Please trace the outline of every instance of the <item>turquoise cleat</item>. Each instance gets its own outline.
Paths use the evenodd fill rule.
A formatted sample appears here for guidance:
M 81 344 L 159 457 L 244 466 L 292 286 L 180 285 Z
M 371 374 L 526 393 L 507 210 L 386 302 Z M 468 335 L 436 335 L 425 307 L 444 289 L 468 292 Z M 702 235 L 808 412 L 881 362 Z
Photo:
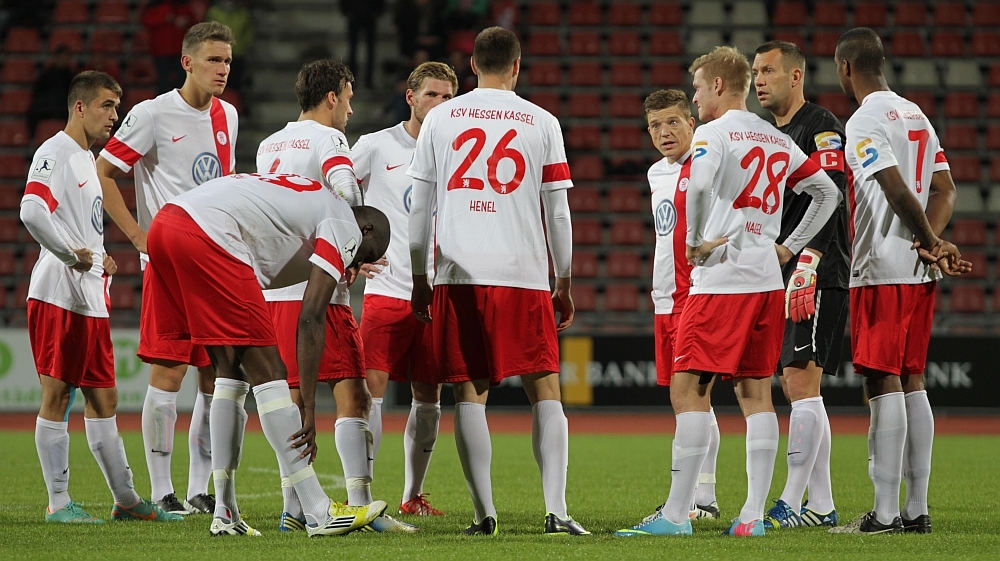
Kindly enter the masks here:
M 630 528 L 616 531 L 614 535 L 622 537 L 627 537 L 651 535 L 664 536 L 687 536 L 692 534 L 692 527 L 690 519 L 686 519 L 682 524 L 676 524 L 664 518 L 661 511 L 658 511 L 644 518 L 642 522 Z
M 106 522 L 102 519 L 96 518 L 85 511 L 77 504 L 72 501 L 65 506 L 54 512 L 46 512 L 45 521 L 53 523 L 86 524 L 100 524 Z
M 121 505 L 116 503 L 112 510 L 112 519 L 118 521 L 124 521 L 137 520 L 161 522 L 168 522 L 183 521 L 183 517 L 177 514 L 171 513 L 164 510 L 152 502 L 141 498 L 140 502 L 133 506 L 127 508 Z
M 759 519 L 746 523 L 742 523 L 739 518 L 734 519 L 730 528 L 723 532 L 723 535 L 727 535 L 741 537 L 761 537 L 765 535 L 765 528 L 763 520 Z

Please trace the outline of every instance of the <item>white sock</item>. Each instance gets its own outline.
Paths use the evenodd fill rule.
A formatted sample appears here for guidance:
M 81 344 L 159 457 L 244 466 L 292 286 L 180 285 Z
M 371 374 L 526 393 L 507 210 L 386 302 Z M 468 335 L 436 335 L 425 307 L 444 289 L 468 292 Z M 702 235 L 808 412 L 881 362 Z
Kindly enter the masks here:
M 211 463 L 216 495 L 216 505 L 214 516 L 229 523 L 241 519 L 236 497 L 234 477 L 241 458 L 247 414 L 243 405 L 251 387 L 243 381 L 224 378 L 218 378 L 215 382 L 214 397 L 210 412 L 211 445 Z
M 174 440 L 174 430 L 177 416 L 176 409 L 177 392 L 169 392 L 148 386 L 142 413 L 142 429 L 146 460 L 151 484 L 152 500 L 156 501 L 174 492 L 171 477 L 171 458 Z
M 404 434 L 405 473 L 404 480 L 404 491 L 401 502 L 407 502 L 423 493 L 422 486 L 426 475 L 438 434 L 441 411 L 440 403 L 424 403 L 413 399 Z
M 276 453 L 279 464 L 288 477 L 301 501 L 307 524 L 315 526 L 324 522 L 329 516 L 330 500 L 319 483 L 309 458 L 300 458 L 300 449 L 292 448 L 289 437 L 302 429 L 301 417 L 297 407 L 292 401 L 286 380 L 276 380 L 253 387 L 262 429 L 269 443 Z
M 899 514 L 899 494 L 902 475 L 902 461 L 907 432 L 905 399 L 902 392 L 894 392 L 878 396 L 870 399 L 871 417 L 871 428 L 869 432 L 869 474 L 875 489 L 875 501 L 874 510 L 878 521 L 883 524 L 890 524 Z
M 662 510 L 663 516 L 674 524 L 682 524 L 688 519 L 702 465 L 709 451 L 712 413 L 699 411 L 676 414 L 675 434 L 672 445 L 671 466 L 671 483 L 668 497 Z
M 829 418 L 824 405 L 818 410 L 822 413 L 821 424 L 823 431 L 818 447 L 816 460 L 808 481 L 808 496 L 809 508 L 818 513 L 823 514 L 829 513 L 835 509 L 832 493 L 832 485 L 830 471 L 830 456 L 832 437 Z
M 925 390 L 905 393 L 905 401 L 907 425 L 906 442 L 903 458 L 903 475 L 906 485 L 906 500 L 901 514 L 903 518 L 911 520 L 928 513 L 927 494 L 931 465 L 932 449 L 934 433 L 934 418 Z
M 740 513 L 740 522 L 746 523 L 763 518 L 764 510 L 770 488 L 779 438 L 779 430 L 776 414 L 772 412 L 761 412 L 746 417 L 746 467 L 748 479 L 748 490 L 747 499 Z
M 288 476 L 281 473 L 281 488 L 283 500 L 283 513 L 287 513 L 295 518 L 301 518 L 303 515 L 302 507 L 294 488 Z M 281 468 L 279 463 L 279 471 L 283 471 Z
M 48 494 L 48 509 L 50 513 L 57 511 L 71 502 L 68 491 L 69 475 L 69 446 L 68 423 L 64 422 L 49 421 L 38 417 L 36 421 L 35 440 L 36 448 Z
M 85 427 L 88 443 L 94 457 L 102 471 L 109 487 L 112 492 L 115 503 L 127 507 L 133 507 L 141 501 L 134 488 L 132 473 L 128 463 L 123 443 L 119 434 L 116 422 L 116 415 L 109 418 L 85 418 Z
M 534 455 L 541 474 L 543 494 L 547 513 L 552 513 L 563 519 L 568 517 L 565 495 L 568 463 L 568 421 L 564 413 L 561 402 L 556 400 L 541 400 L 533 405 L 532 442 Z
M 200 391 L 196 394 L 188 436 L 189 456 L 189 472 L 187 493 L 186 497 L 191 498 L 208 492 L 209 479 L 212 471 L 210 412 L 213 396 Z
M 797 512 L 799 507 L 818 455 L 820 442 L 824 432 L 822 409 L 824 409 L 821 396 L 792 402 L 786 458 L 787 466 L 787 476 L 785 485 L 780 498 Z
M 468 402 L 457 402 L 454 426 L 457 450 L 475 510 L 474 522 L 478 524 L 487 516 L 497 516 L 493 502 L 490 470 L 492 454 L 492 448 L 487 420 L 485 405 Z
M 717 501 L 715 490 L 716 478 L 716 464 L 720 441 L 721 438 L 717 420 L 712 407 L 709 412 L 711 417 L 710 439 L 708 452 L 702 464 L 694 497 L 695 497 L 693 506 L 700 505 L 709 505 Z
M 382 437 L 382 407 L 384 398 L 373 398 L 371 400 L 371 404 L 368 421 L 368 425 L 373 438 L 372 454 L 373 462 L 376 458 L 379 450 Z
M 335 444 L 342 463 L 348 497 L 348 504 L 357 506 L 370 504 L 373 500 L 370 489 L 370 485 L 372 481 L 372 455 L 373 448 L 372 435 L 367 421 L 362 418 L 345 417 L 337 419 L 335 426 Z

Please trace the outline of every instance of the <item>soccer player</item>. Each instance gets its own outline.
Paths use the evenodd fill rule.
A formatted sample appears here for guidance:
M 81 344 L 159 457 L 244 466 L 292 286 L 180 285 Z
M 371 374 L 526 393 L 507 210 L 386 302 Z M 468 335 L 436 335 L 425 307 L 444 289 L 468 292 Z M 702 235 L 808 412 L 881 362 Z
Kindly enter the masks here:
M 805 59 L 798 47 L 788 42 L 772 41 L 757 48 L 752 69 L 757 96 L 762 106 L 774 115 L 778 130 L 790 136 L 797 146 L 828 174 L 840 191 L 842 199 L 833 215 L 816 237 L 809 241 L 801 253 L 784 265 L 782 273 L 788 295 L 783 345 L 778 374 L 785 395 L 791 406 L 787 457 L 787 479 L 781 496 L 763 519 L 767 529 L 820 525 L 837 526 L 838 519 L 833 500 L 830 473 L 831 435 L 829 421 L 820 391 L 823 374 L 836 375 L 839 368 L 848 311 L 849 256 L 843 143 L 844 133 L 841 123 L 829 110 L 804 100 Z M 811 199 L 806 195 L 796 195 L 786 187 L 778 244 L 782 243 L 795 228 L 808 208 Z M 809 490 L 808 506 L 800 506 L 807 485 Z
M 491 446 L 485 411 L 489 387 L 510 376 L 520 376 L 533 410 L 533 451 L 540 470 L 546 510 L 545 533 L 580 535 L 590 534 L 567 514 L 565 495 L 568 458 L 568 424 L 560 401 L 558 331 L 570 327 L 575 312 L 570 293 L 572 240 L 566 189 L 572 186 L 559 124 L 551 114 L 513 93 L 520 69 L 520 46 L 515 33 L 495 26 L 480 32 L 474 43 L 472 67 L 478 78 L 478 89 L 431 109 L 424 121 L 408 174 L 413 178 L 409 240 L 413 278 L 412 309 L 419 319 L 431 322 L 439 382 L 453 383 L 456 401 L 455 432 L 457 448 L 475 509 L 475 519 L 465 534 L 496 535 L 497 525 L 490 478 Z M 426 268 L 434 205 L 438 210 L 434 240 L 435 289 L 428 284 Z M 555 290 L 549 293 L 543 213 L 556 277 Z
M 658 385 L 669 386 L 673 371 L 674 348 L 677 335 L 676 327 L 688 295 L 691 267 L 683 252 L 686 233 L 686 194 L 690 176 L 691 144 L 695 123 L 686 94 L 680 90 L 672 89 L 654 92 L 645 99 L 644 110 L 648 131 L 654 146 L 665 157 L 652 165 L 648 172 L 656 236 L 654 257 L 652 297 L 655 309 L 655 323 L 654 330 L 657 378 Z M 715 492 L 715 469 L 720 437 L 714 410 L 709 410 L 712 415 L 710 447 L 700 473 L 691 515 L 693 519 L 720 517 Z M 705 393 L 710 393 L 715 378 L 707 375 Z
M 229 71 L 233 38 L 230 28 L 216 22 L 205 22 L 193 26 L 184 37 L 181 64 L 187 74 L 182 87 L 136 105 L 127 116 L 116 134 L 103 149 L 97 161 L 107 212 L 140 252 L 141 261 L 146 262 L 146 233 L 154 216 L 167 201 L 213 178 L 233 173 L 237 132 L 237 114 L 233 106 L 215 97 L 224 91 Z M 212 398 L 214 373 L 204 349 L 185 340 L 168 340 L 155 333 L 155 310 L 146 298 L 147 269 L 144 273 L 143 301 L 141 310 L 139 358 L 150 364 L 150 382 L 143 408 L 142 426 L 145 451 L 154 500 L 167 511 L 179 513 L 213 513 L 216 499 L 207 492 L 211 469 L 209 415 Z M 175 495 L 171 477 L 171 457 L 173 449 L 177 394 L 189 364 L 198 367 L 199 386 L 189 430 L 190 467 L 186 500 L 180 502 Z M 131 215 L 115 182 L 115 178 L 135 167 L 138 223 Z
M 329 60 L 321 60 L 304 65 L 298 75 L 295 87 L 301 110 L 300 117 L 261 142 L 257 157 L 257 169 L 271 173 L 291 173 L 320 182 L 353 207 L 362 204 L 362 195 L 352 168 L 349 145 L 343 133 L 352 112 L 350 102 L 353 95 L 353 75 L 344 64 Z M 346 276 L 338 284 L 327 310 L 326 320 L 330 333 L 326 340 L 318 379 L 329 384 L 336 402 L 335 442 L 344 469 L 349 505 L 371 504 L 372 459 L 372 437 L 367 419 L 371 399 L 366 385 L 362 341 L 350 304 L 349 282 Z M 264 292 L 278 341 L 278 350 L 288 371 L 288 380 L 293 401 L 302 407 L 296 351 L 296 329 L 306 282 Z M 306 529 L 302 506 L 287 473 L 280 473 L 284 503 L 279 529 L 289 531 Z M 371 526 L 377 531 L 415 532 L 417 528 L 382 516 Z
M 733 47 L 718 47 L 692 63 L 694 102 L 704 124 L 695 131 L 687 197 L 686 255 L 693 263 L 690 292 L 677 329 L 671 399 L 677 422 L 673 444 L 671 489 L 664 508 L 632 528 L 618 531 L 618 535 L 690 535 L 689 513 L 700 471 L 711 441 L 710 396 L 700 382 L 704 373 L 719 373 L 732 377 L 746 423 L 748 494 L 743 508 L 726 533 L 735 536 L 764 536 L 763 515 L 778 443 L 778 426 L 771 399 L 770 378 L 779 359 L 783 327 L 784 289 L 779 268 L 803 248 L 829 219 L 838 201 L 836 186 L 788 137 L 745 108 L 752 75 L 748 60 Z M 786 186 L 797 192 L 807 191 L 814 198 L 798 227 L 781 246 L 775 243 L 779 233 L 783 191 Z
M 347 506 L 331 502 L 319 484 L 311 464 L 315 456 L 315 389 L 326 338 L 328 307 L 338 282 L 354 267 L 377 260 L 388 246 L 389 226 L 384 214 L 370 207 L 350 207 L 318 181 L 293 175 L 270 174 L 221 177 L 170 200 L 155 217 L 148 235 L 150 300 L 156 308 L 156 330 L 168 339 L 186 339 L 205 346 L 218 375 L 211 413 L 213 472 L 218 501 L 210 531 L 211 535 L 261 535 L 242 519 L 236 500 L 234 478 L 239 462 L 247 416 L 243 404 L 252 384 L 264 433 L 303 506 L 306 530 L 310 536 L 343 534 L 365 526 L 386 509 L 386 502 Z M 308 278 L 297 326 L 297 357 L 302 405 L 301 409 L 292 401 L 271 317 L 261 289 L 294 285 Z
M 956 194 L 949 167 L 933 126 L 917 105 L 890 91 L 883 74 L 884 54 L 881 38 L 869 28 L 855 28 L 840 36 L 834 58 L 842 90 L 857 100 L 859 108 L 846 124 L 847 163 L 851 176 L 851 211 L 854 236 L 850 286 L 851 340 L 855 370 L 864 376 L 872 416 L 869 434 L 869 474 L 875 489 L 874 509 L 850 523 L 830 532 L 871 534 L 903 531 L 925 533 L 932 531 L 927 502 L 934 420 L 924 387 L 923 375 L 932 324 L 936 283 L 940 271 L 950 275 L 971 271 L 971 264 L 962 261 L 958 247 L 939 237 L 952 215 Z M 900 479 L 906 481 L 906 502 L 901 512 L 899 505 Z
M 87 441 L 113 495 L 112 520 L 182 521 L 182 516 L 168 513 L 137 495 L 116 420 L 117 392 L 115 381 L 113 346 L 110 335 L 107 290 L 117 264 L 104 252 L 102 195 L 93 154 L 88 150 L 98 138 L 107 139 L 118 117 L 116 111 L 122 92 L 116 81 L 104 72 L 84 71 L 72 79 L 68 94 L 69 118 L 66 128 L 40 145 L 34 156 L 19 214 L 32 237 L 42 245 L 40 256 L 31 273 L 27 306 L 29 336 L 42 391 L 42 403 L 36 423 L 35 442 L 49 498 L 45 521 L 60 523 L 103 523 L 71 500 L 69 493 L 69 447 L 68 418 L 73 396 L 79 387 L 87 400 L 84 413 Z
M 381 411 L 383 397 L 389 380 L 409 382 L 413 398 L 404 436 L 405 470 L 404 489 L 399 510 L 400 514 L 439 515 L 444 514 L 430 505 L 422 488 L 437 437 L 440 418 L 440 385 L 436 381 L 430 330 L 412 314 L 409 301 L 412 289 L 408 237 L 411 179 L 406 174 L 423 121 L 431 109 L 455 96 L 458 89 L 458 78 L 450 66 L 436 62 L 424 62 L 408 76 L 406 97 L 412 111 L 409 120 L 387 129 L 360 137 L 352 149 L 354 169 L 364 190 L 367 203 L 385 212 L 393 226 L 385 270 L 366 282 L 361 326 L 368 386 L 372 395 L 372 408 L 368 418 L 374 437 L 374 450 L 376 459 L 382 434 Z

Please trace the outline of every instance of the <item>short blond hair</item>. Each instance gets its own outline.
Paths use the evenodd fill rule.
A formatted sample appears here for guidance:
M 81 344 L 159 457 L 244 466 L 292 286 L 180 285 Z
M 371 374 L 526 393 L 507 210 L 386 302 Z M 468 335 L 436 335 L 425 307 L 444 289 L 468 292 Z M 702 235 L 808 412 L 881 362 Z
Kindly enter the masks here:
M 458 79 L 454 70 L 446 64 L 438 62 L 431 61 L 420 64 L 412 71 L 407 80 L 407 88 L 417 93 L 423 85 L 424 81 L 428 79 L 435 79 L 450 82 L 452 86 L 452 94 L 457 95 L 459 87 Z
M 689 71 L 693 76 L 697 70 L 701 69 L 706 80 L 711 82 L 716 78 L 722 78 L 726 91 L 740 92 L 743 99 L 748 95 L 751 82 L 751 67 L 749 61 L 738 49 L 728 46 L 717 46 L 712 51 L 697 58 L 690 66 Z

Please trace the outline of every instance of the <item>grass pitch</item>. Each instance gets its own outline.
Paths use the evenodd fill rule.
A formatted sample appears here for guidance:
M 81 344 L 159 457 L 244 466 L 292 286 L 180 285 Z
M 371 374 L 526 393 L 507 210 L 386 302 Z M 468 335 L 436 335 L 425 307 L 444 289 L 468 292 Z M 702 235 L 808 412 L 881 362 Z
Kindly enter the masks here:
M 432 503 L 448 515 L 434 518 L 400 517 L 421 527 L 418 536 L 355 534 L 337 538 L 309 539 L 303 534 L 284 534 L 276 530 L 282 504 L 275 458 L 262 433 L 248 433 L 237 485 L 243 517 L 263 533 L 263 537 L 209 537 L 210 516 L 190 516 L 181 524 L 113 523 L 85 528 L 45 524 L 46 496 L 31 432 L 0 432 L 0 559 L 199 559 L 228 560 L 324 559 L 361 560 L 530 558 L 535 559 L 626 559 L 651 558 L 734 560 L 777 559 L 825 560 L 894 559 L 1000 559 L 998 520 L 1000 496 L 1000 437 L 939 436 L 935 443 L 930 506 L 935 531 L 932 535 L 834 536 L 816 528 L 775 531 L 758 540 L 719 536 L 744 503 L 746 481 L 743 437 L 724 434 L 719 457 L 718 494 L 723 520 L 695 522 L 695 535 L 688 538 L 614 538 L 612 531 L 636 523 L 664 499 L 669 488 L 669 436 L 571 435 L 568 493 L 569 512 L 595 535 L 586 538 L 548 537 L 541 534 L 544 510 L 539 478 L 528 435 L 497 434 L 493 438 L 493 486 L 501 533 L 497 538 L 465 537 L 459 531 L 471 522 L 472 510 L 451 434 L 443 434 L 437 444 L 425 490 L 431 492 Z M 872 488 L 867 476 L 865 436 L 834 436 L 832 469 L 835 500 L 843 523 L 872 506 Z M 110 517 L 111 495 L 80 431 L 71 433 L 71 496 L 95 516 Z M 373 496 L 388 501 L 393 515 L 403 488 L 402 437 L 397 433 L 384 436 L 376 468 Z M 345 501 L 341 468 L 330 432 L 321 435 L 316 469 L 326 490 L 336 500 Z M 139 432 L 128 432 L 123 435 L 140 494 L 150 491 Z M 174 483 L 179 495 L 186 490 L 187 454 L 186 435 L 179 435 L 174 460 Z M 779 496 L 785 476 L 784 441 L 780 450 L 770 496 Z

